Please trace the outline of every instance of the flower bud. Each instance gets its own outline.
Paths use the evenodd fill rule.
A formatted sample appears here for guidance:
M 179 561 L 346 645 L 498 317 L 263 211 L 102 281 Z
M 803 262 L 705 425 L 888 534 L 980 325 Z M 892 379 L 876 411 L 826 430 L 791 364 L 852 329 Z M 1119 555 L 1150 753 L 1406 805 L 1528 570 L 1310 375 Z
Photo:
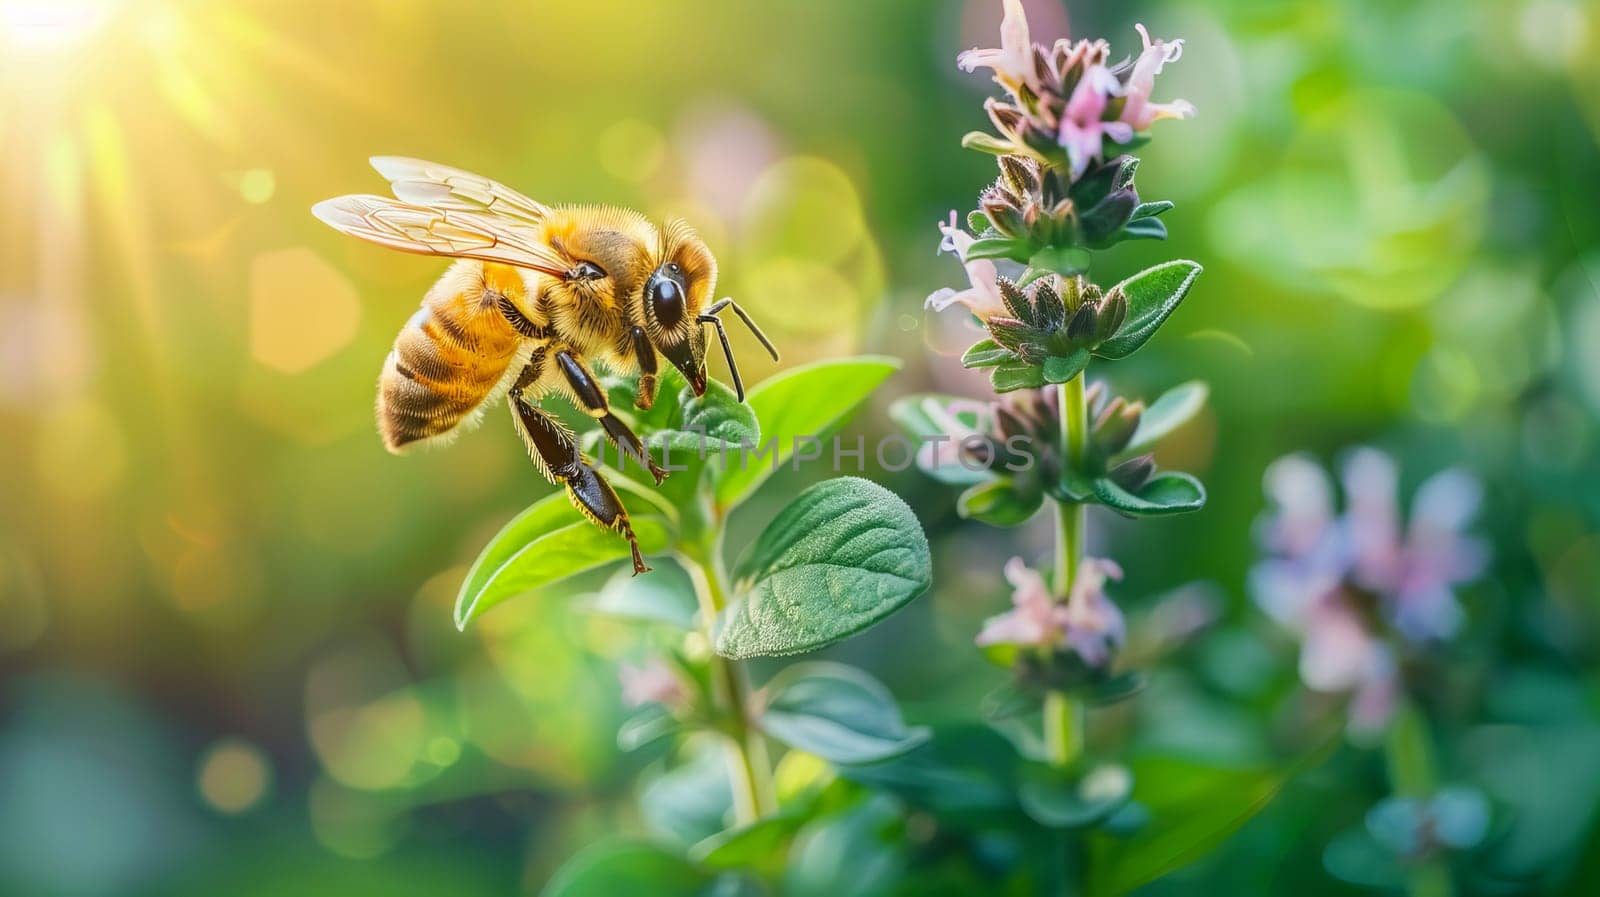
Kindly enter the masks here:
M 1037 163 L 1024 157 L 1015 155 L 1000 156 L 998 162 L 1001 174 L 1001 180 L 1012 193 L 1019 197 L 1031 197 L 1040 192 L 1042 184 Z
M 1033 289 L 1033 305 L 1038 322 L 1042 328 L 1051 331 L 1059 330 L 1067 321 L 1067 313 L 1064 303 L 1052 285 L 1047 281 L 1041 279 Z
M 1014 106 L 989 98 L 984 105 L 989 117 L 1001 134 L 1008 136 L 1016 136 L 1024 124 L 1024 114 Z
M 1102 300 L 1096 324 L 1094 337 L 1097 343 L 1111 338 L 1119 330 L 1126 319 L 1128 309 L 1126 295 L 1120 287 L 1114 287 Z
M 1136 492 L 1143 487 L 1155 470 L 1154 455 L 1146 454 L 1125 461 L 1113 468 L 1107 475 L 1111 480 L 1129 492 Z
M 1094 336 L 1098 310 L 1094 301 L 1083 301 L 1066 324 L 1066 333 L 1069 339 L 1076 343 L 1085 342 Z
M 1120 395 L 1107 403 L 1094 424 L 1093 437 L 1097 446 L 1106 455 L 1115 455 L 1128 445 L 1137 429 L 1145 407 L 1141 402 L 1127 403 Z
M 1002 193 L 993 190 L 985 192 L 980 201 L 980 207 L 994 228 L 1005 236 L 1015 238 L 1024 236 L 1027 231 L 1021 210 Z

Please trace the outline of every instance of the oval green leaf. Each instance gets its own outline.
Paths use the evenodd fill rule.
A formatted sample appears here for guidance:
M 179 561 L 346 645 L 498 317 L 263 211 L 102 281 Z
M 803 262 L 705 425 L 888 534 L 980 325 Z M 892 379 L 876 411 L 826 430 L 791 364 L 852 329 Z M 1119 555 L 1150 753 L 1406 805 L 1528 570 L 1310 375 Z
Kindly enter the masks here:
M 735 565 L 735 600 L 718 618 L 715 650 L 730 658 L 791 655 L 824 647 L 875 624 L 926 590 L 932 578 L 928 543 L 918 520 L 904 501 L 883 487 L 863 479 L 845 476 L 810 486 L 776 516 Z
M 1119 359 L 1130 355 L 1144 345 L 1180 304 L 1203 269 L 1198 263 L 1187 260 L 1174 260 L 1150 268 L 1136 274 L 1117 285 L 1128 298 L 1128 315 L 1118 332 L 1095 349 L 1095 354 L 1111 359 Z
M 728 510 L 740 503 L 793 454 L 797 437 L 821 436 L 837 425 L 901 366 L 898 360 L 884 356 L 866 356 L 821 362 L 788 370 L 760 383 L 747 394 L 748 405 L 759 423 L 763 447 L 772 446 L 771 454 L 739 453 L 716 478 L 715 493 L 718 505 Z
M 1012 527 L 1020 525 L 1032 517 L 1043 504 L 1043 492 L 1036 489 L 1030 493 L 1022 492 L 1015 481 L 1004 477 L 973 485 L 961 494 L 957 503 L 958 514 L 965 519 L 973 519 L 998 527 Z
M 1204 506 L 1206 495 L 1203 485 L 1194 477 L 1186 473 L 1170 471 L 1156 474 L 1140 488 L 1137 494 L 1128 491 L 1107 478 L 1095 479 L 1093 486 L 1096 498 L 1105 505 L 1130 516 L 1156 516 L 1196 511 Z
M 1208 396 L 1208 387 L 1203 381 L 1189 381 L 1166 391 L 1145 410 L 1129 443 L 1123 450 L 1122 454 L 1137 455 L 1149 450 L 1159 440 L 1189 421 L 1203 408 Z
M 770 696 L 758 719 L 758 725 L 774 739 L 837 764 L 853 765 L 877 762 L 902 754 L 928 741 L 929 731 L 922 727 L 907 727 L 892 695 L 880 682 L 861 670 L 835 663 L 815 662 L 792 665 L 774 678 L 765 690 Z
M 630 555 L 629 544 L 621 536 L 590 523 L 572 506 L 564 493 L 555 493 L 535 503 L 512 520 L 488 543 L 474 562 L 458 594 L 454 619 L 459 630 L 493 606 L 519 595 Z M 670 526 L 664 518 L 653 514 L 634 517 L 632 523 L 642 551 L 647 554 L 663 552 L 671 538 Z

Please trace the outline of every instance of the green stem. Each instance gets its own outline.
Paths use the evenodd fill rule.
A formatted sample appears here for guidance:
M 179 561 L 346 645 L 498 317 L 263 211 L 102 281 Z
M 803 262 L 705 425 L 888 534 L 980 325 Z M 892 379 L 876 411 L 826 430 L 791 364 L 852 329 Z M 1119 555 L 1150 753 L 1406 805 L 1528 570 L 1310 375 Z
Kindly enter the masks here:
M 748 672 L 743 663 L 724 658 L 712 652 L 710 662 L 713 697 L 725 721 L 728 744 L 728 763 L 737 823 L 747 824 L 776 811 L 776 798 L 771 777 L 770 761 L 765 740 L 750 720 L 751 688 Z M 681 554 L 679 560 L 693 583 L 701 611 L 703 631 L 709 641 L 713 623 L 727 602 L 720 562 L 713 549 Z
M 1385 737 L 1385 759 L 1392 790 L 1398 795 L 1421 800 L 1429 799 L 1437 789 L 1437 779 L 1431 739 L 1425 718 L 1412 702 L 1402 699 Z M 1435 855 L 1423 858 L 1410 868 L 1408 878 L 1408 893 L 1413 897 L 1453 897 L 1454 889 L 1447 864 L 1441 857 Z
M 1082 700 L 1064 691 L 1052 690 L 1046 693 L 1043 711 L 1044 738 L 1049 762 L 1059 769 L 1070 769 L 1081 761 L 1086 739 L 1086 708 Z M 1067 601 L 1076 580 L 1084 552 L 1085 506 L 1076 502 L 1058 502 L 1054 590 L 1060 601 Z M 1065 462 L 1062 477 L 1081 468 L 1087 451 L 1088 429 L 1085 376 L 1081 373 L 1068 382 L 1057 386 L 1061 423 L 1061 443 L 1064 449 Z M 1068 895 L 1081 894 L 1088 877 L 1087 857 L 1075 835 L 1067 833 L 1063 844 L 1061 877 L 1062 893 Z

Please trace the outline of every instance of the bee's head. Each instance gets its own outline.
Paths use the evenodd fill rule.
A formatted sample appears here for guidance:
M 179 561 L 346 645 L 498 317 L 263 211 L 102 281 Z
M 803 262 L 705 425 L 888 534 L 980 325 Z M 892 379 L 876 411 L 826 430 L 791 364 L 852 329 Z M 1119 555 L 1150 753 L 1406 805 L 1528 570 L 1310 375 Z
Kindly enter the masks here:
M 657 350 L 683 374 L 697 396 L 705 394 L 707 382 L 705 358 L 706 340 L 703 324 L 697 319 L 705 299 L 691 291 L 697 285 L 703 293 L 710 293 L 711 283 L 691 284 L 683 265 L 670 260 L 652 272 L 645 285 L 643 300 L 648 333 Z
M 706 326 L 715 327 L 728 363 L 735 390 L 740 401 L 744 400 L 744 389 L 723 325 L 716 313 L 730 306 L 752 330 L 776 360 L 776 350 L 745 313 L 728 298 L 712 303 L 716 277 L 716 262 L 709 250 L 685 222 L 675 220 L 668 223 L 663 232 L 664 242 L 663 261 L 648 277 L 642 295 L 646 331 L 654 347 L 685 376 L 696 396 L 703 395 L 707 387 L 706 360 Z
M 713 295 L 717 274 L 715 258 L 686 222 L 674 218 L 662 230 L 658 266 L 647 276 L 642 294 L 642 311 L 645 329 L 653 345 L 685 378 L 697 395 L 703 395 L 707 386 L 705 324 L 698 319 Z

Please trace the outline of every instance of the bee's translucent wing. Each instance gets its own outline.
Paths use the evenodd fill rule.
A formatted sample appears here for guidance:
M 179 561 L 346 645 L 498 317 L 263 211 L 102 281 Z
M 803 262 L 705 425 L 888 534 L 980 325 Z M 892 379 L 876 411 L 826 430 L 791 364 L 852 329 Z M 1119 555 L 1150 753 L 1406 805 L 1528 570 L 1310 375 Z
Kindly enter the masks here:
M 481 211 L 468 211 L 418 205 L 372 195 L 347 195 L 316 204 L 311 211 L 318 218 L 341 232 L 390 248 L 413 253 L 500 262 L 561 277 L 567 273 L 571 264 L 551 247 L 541 242 L 531 228 L 512 219 Z
M 537 224 L 547 213 L 547 208 L 542 204 L 496 181 L 456 168 L 423 160 L 394 156 L 376 156 L 369 160 L 374 169 L 390 182 L 393 193 L 402 202 L 451 211 L 480 212 L 504 216 L 526 224 Z

